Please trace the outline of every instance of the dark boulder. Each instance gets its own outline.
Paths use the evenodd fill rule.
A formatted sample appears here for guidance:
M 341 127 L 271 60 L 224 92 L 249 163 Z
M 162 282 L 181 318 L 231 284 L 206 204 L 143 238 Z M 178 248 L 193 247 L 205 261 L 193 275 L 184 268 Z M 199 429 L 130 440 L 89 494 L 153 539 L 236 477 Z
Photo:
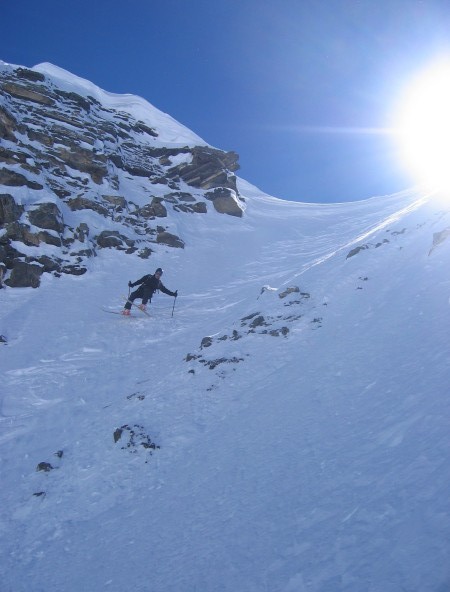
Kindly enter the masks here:
M 238 217 L 242 217 L 243 211 L 238 201 L 235 191 L 224 187 L 220 187 L 206 193 L 205 198 L 211 201 L 218 212 Z
M 158 217 L 167 217 L 167 211 L 165 207 L 162 203 L 162 198 L 154 197 L 151 203 L 141 208 L 137 211 L 138 215 L 148 219 Z
M 38 190 L 42 190 L 43 186 L 36 182 L 28 180 L 25 176 L 12 170 L 2 168 L 0 171 L 0 184 L 8 186 L 19 187 L 25 186 L 31 189 Z
M 239 170 L 238 155 L 234 152 L 225 152 L 209 147 L 194 147 L 192 150 L 192 158 L 190 162 L 184 162 L 172 167 L 167 170 L 167 177 L 171 179 L 180 178 L 189 185 L 204 189 L 209 189 L 217 187 L 228 187 L 236 192 L 236 177 L 228 172 Z
M 105 206 L 100 203 L 96 201 L 91 200 L 82 196 L 80 196 L 75 198 L 67 200 L 67 204 L 72 211 L 76 211 L 85 209 L 89 209 L 95 211 L 101 215 L 107 217 L 108 215 L 108 210 Z
M 0 106 L 0 137 L 6 140 L 16 143 L 17 141 L 14 132 L 18 129 L 18 125 L 14 117 L 4 108 Z
M 33 225 L 43 229 L 56 231 L 61 234 L 64 230 L 64 224 L 60 210 L 56 204 L 50 202 L 40 204 L 28 212 L 28 218 Z
M 24 210 L 23 206 L 17 205 L 14 199 L 11 195 L 7 194 L 0 194 L 0 226 L 4 225 L 4 224 L 17 221 L 21 216 Z
M 43 267 L 35 263 L 30 263 L 20 260 L 15 262 L 9 278 L 4 282 L 11 287 L 28 287 L 37 288 L 40 284 L 40 279 L 43 272 Z
M 50 97 L 43 93 L 41 90 L 46 90 L 41 86 L 38 92 L 37 87 L 32 88 L 24 85 L 13 83 L 8 82 L 3 85 L 3 90 L 15 98 L 24 101 L 30 101 L 42 105 L 51 106 L 55 104 L 55 101 Z
M 99 247 L 104 248 L 125 248 L 134 246 L 134 241 L 123 235 L 117 231 L 106 230 L 101 232 L 96 238 L 97 243 Z M 123 246 L 126 245 L 126 247 Z
M 164 244 L 171 247 L 178 248 L 184 248 L 185 245 L 184 241 L 177 236 L 170 233 L 166 231 L 160 231 L 157 236 L 157 244 Z

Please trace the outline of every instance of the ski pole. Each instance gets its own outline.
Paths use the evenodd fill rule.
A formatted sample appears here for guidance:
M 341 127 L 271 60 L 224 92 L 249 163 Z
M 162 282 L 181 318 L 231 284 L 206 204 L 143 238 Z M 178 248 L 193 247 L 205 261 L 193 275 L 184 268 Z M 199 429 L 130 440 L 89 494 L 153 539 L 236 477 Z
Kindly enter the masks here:
M 176 300 L 177 297 L 175 295 L 174 300 L 172 312 L 172 316 L 171 314 L 172 318 L 174 314 L 174 311 Z

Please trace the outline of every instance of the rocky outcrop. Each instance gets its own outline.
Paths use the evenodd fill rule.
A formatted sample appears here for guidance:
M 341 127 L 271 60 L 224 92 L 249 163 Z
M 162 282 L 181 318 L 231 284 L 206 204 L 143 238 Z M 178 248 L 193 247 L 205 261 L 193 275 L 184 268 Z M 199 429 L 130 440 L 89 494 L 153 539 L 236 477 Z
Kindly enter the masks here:
M 42 266 L 37 264 L 18 260 L 15 263 L 9 278 L 4 282 L 11 287 L 30 287 L 35 288 L 39 286 L 40 282 L 40 278 L 44 270 Z
M 88 198 L 81 196 L 76 197 L 68 199 L 66 202 L 69 207 L 72 211 L 86 210 L 90 210 L 94 211 L 103 216 L 108 216 L 108 208 L 103 204 Z
M 35 230 L 27 224 L 20 222 L 15 222 L 5 225 L 5 231 L 3 236 L 11 241 L 20 242 L 28 246 L 38 246 L 42 243 L 44 243 L 60 247 L 62 243 L 60 237 L 54 233 L 43 230 Z
M 105 202 L 107 202 L 116 208 L 122 210 L 126 208 L 127 207 L 127 203 L 126 199 L 122 196 L 114 195 L 103 195 L 102 198 Z
M 238 155 L 233 152 L 229 152 L 225 153 L 209 147 L 197 147 L 191 150 L 192 159 L 188 162 L 184 162 L 169 169 L 167 173 L 168 178 L 175 179 L 180 178 L 189 185 L 204 189 L 210 189 L 216 187 L 222 187 L 231 189 L 237 193 L 236 181 L 236 177 L 229 172 L 239 170 L 238 159 Z
M 390 242 L 388 239 L 384 239 L 384 240 L 377 243 L 371 244 L 365 244 L 358 246 L 354 248 L 347 254 L 346 259 L 353 257 L 362 251 L 373 248 L 378 248 L 383 245 L 387 244 Z
M 207 207 L 205 203 L 203 202 L 197 202 L 193 204 L 179 204 L 175 205 L 173 209 L 176 211 L 187 213 L 207 213 Z
M 433 251 L 433 250 L 445 241 L 450 238 L 450 227 L 447 227 L 443 230 L 433 234 L 433 241 L 432 246 L 429 252 L 430 256 Z
M 48 96 L 29 87 L 23 84 L 19 84 L 10 82 L 6 82 L 3 86 L 3 91 L 8 94 L 17 99 L 27 101 L 31 101 L 39 104 L 44 105 L 50 106 L 55 104 L 54 100 Z
M 238 200 L 236 192 L 230 188 L 221 187 L 205 194 L 205 198 L 212 202 L 217 212 L 239 217 L 243 216 L 243 210 Z
M 115 249 L 143 258 L 150 257 L 159 247 L 184 248 L 185 240 L 177 234 L 177 217 L 215 212 L 241 218 L 244 213 L 243 202 L 237 189 L 235 173 L 239 167 L 237 154 L 208 146 L 162 145 L 158 130 L 148 121 L 141 121 L 128 112 L 112 108 L 86 93 L 81 85 L 79 93 L 59 88 L 57 82 L 41 72 L 2 64 L 0 68 L 0 210 L 0 262 L 6 284 L 15 287 L 38 287 L 43 272 L 58 276 L 64 273 L 81 274 L 86 272 L 85 259 L 96 256 L 102 249 Z M 30 254 L 42 244 L 51 245 L 51 254 Z
M 160 449 L 160 446 L 154 443 L 144 427 L 139 424 L 134 424 L 130 426 L 129 424 L 125 424 L 120 427 L 115 429 L 113 433 L 113 437 L 114 443 L 121 443 L 121 449 L 135 454 L 137 450 L 141 446 L 150 456 L 156 450 Z
M 166 231 L 163 230 L 158 233 L 157 238 L 157 243 L 166 245 L 171 247 L 178 248 L 184 248 L 184 241 L 177 236 Z
M 167 210 L 163 203 L 163 199 L 154 197 L 150 204 L 138 209 L 135 213 L 145 219 L 153 219 L 157 217 L 167 217 Z
M 80 172 L 89 174 L 94 182 L 95 183 L 101 185 L 107 173 L 106 158 L 104 155 L 99 155 L 94 153 L 90 150 L 85 149 L 78 146 L 72 145 L 70 149 L 59 147 L 56 152 L 56 157 L 62 161 L 67 166 Z
M 16 203 L 12 195 L 8 194 L 0 194 L 0 226 L 13 222 L 18 220 L 22 214 L 24 210 L 24 208 Z
M 43 185 L 34 181 L 28 180 L 26 176 L 13 170 L 10 170 L 6 168 L 2 168 L 0 171 L 0 185 L 15 187 L 27 187 L 31 189 L 38 190 L 43 189 Z
M 15 118 L 4 108 L 0 106 L 0 138 L 16 143 L 17 141 L 16 137 L 14 133 L 18 128 Z
M 135 242 L 117 231 L 102 231 L 96 238 L 97 245 L 101 248 L 116 248 L 120 250 L 124 250 L 129 249 L 134 247 Z
M 28 218 L 33 225 L 43 229 L 52 230 L 60 234 L 64 232 L 64 223 L 61 212 L 55 203 L 43 203 L 36 206 L 28 211 Z

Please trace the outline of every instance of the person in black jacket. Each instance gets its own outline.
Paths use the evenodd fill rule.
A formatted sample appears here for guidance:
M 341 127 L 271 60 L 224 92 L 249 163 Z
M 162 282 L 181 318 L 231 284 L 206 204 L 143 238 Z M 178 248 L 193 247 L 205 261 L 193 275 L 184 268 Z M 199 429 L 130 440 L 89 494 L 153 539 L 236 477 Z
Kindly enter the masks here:
M 130 311 L 133 301 L 137 298 L 141 298 L 142 302 L 138 307 L 145 312 L 147 302 L 151 301 L 152 296 L 157 289 L 168 295 L 173 296 L 176 298 L 178 294 L 177 291 L 173 292 L 167 289 L 163 284 L 160 279 L 163 273 L 162 269 L 158 268 L 153 275 L 149 274 L 144 276 L 140 279 L 133 283 L 129 281 L 127 286 L 132 287 L 139 285 L 139 288 L 130 294 L 123 310 L 121 314 L 130 315 Z

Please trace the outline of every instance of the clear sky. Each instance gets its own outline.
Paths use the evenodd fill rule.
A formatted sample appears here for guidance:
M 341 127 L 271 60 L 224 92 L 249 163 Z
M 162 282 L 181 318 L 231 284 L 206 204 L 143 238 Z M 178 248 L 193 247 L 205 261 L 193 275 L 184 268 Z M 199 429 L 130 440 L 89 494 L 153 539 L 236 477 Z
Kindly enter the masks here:
M 112 92 L 138 94 L 185 125 L 215 147 L 240 153 L 241 176 L 274 196 L 290 200 L 336 202 L 361 199 L 407 189 L 414 181 L 398 162 L 393 136 L 375 131 L 396 125 L 392 118 L 401 92 L 418 69 L 450 49 L 450 0 L 219 0 L 107 0 L 0 0 L 0 60 L 29 67 L 49 61 Z

